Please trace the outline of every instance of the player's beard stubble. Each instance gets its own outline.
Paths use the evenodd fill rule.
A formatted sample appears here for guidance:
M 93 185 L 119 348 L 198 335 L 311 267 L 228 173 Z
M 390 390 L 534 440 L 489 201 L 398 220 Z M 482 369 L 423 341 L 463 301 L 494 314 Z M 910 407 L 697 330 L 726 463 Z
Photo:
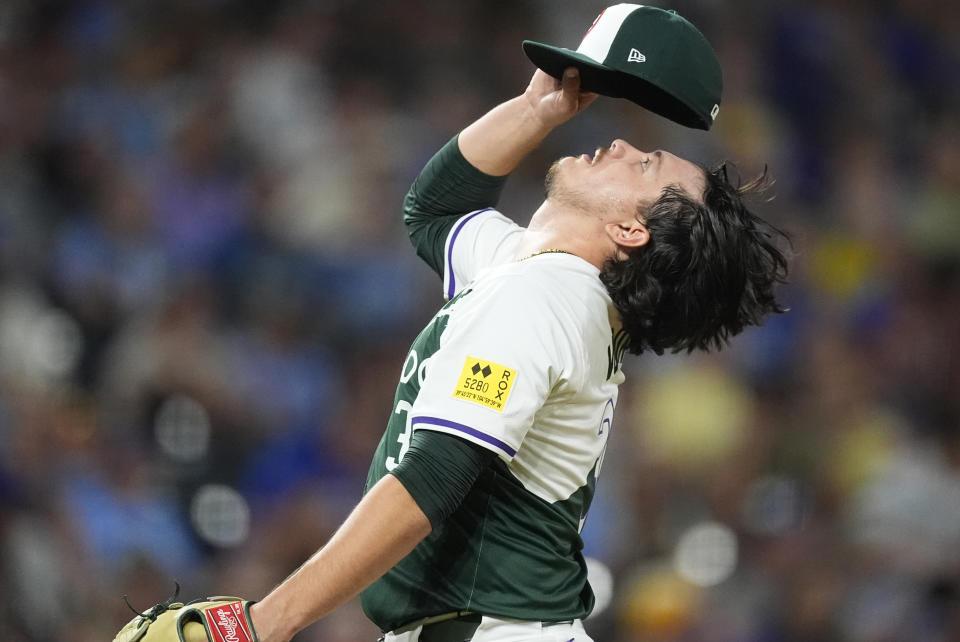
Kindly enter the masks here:
M 545 194 L 546 199 L 558 204 L 585 211 L 590 211 L 590 203 L 585 194 L 581 191 L 571 188 L 560 175 L 560 159 L 552 163 L 547 172 L 544 180 Z
M 629 208 L 642 222 L 655 201 L 626 202 L 622 200 L 604 200 L 595 196 L 590 192 L 570 186 L 568 177 L 563 174 L 559 163 L 565 159 L 560 159 L 553 162 L 546 173 L 544 181 L 545 197 L 549 201 L 583 213 L 588 215 L 601 217 L 608 213 L 620 211 L 625 207 Z
M 544 181 L 546 199 L 551 202 L 562 207 L 562 209 L 576 211 L 586 215 L 599 217 L 624 207 L 623 201 L 602 200 L 588 190 L 578 189 L 570 185 L 569 176 L 563 172 L 560 163 L 565 159 L 559 159 L 551 164 L 546 174 Z

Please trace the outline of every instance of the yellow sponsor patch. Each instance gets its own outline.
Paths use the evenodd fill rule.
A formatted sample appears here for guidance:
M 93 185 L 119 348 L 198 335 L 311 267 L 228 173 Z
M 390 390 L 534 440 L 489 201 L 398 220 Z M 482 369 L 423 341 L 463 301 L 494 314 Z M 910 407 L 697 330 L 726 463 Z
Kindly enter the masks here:
M 453 394 L 455 398 L 467 400 L 488 407 L 502 413 L 517 376 L 516 371 L 501 365 L 488 361 L 468 356 Z

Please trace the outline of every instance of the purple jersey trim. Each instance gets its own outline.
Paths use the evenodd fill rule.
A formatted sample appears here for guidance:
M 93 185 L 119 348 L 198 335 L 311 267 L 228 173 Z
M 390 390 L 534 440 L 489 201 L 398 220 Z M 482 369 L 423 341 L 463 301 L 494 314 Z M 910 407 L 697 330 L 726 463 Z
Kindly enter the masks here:
M 451 421 L 439 418 L 426 416 L 419 416 L 412 419 L 411 425 L 422 424 L 434 425 L 449 428 L 467 434 L 496 447 L 509 456 L 514 457 L 517 451 L 505 443 L 487 434 L 466 425 Z
M 447 250 L 447 259 L 446 263 L 449 274 L 449 281 L 447 293 L 447 299 L 451 298 L 455 295 L 456 287 L 455 278 L 452 263 L 452 254 L 454 245 L 459 234 L 465 224 L 481 213 L 492 210 L 494 208 L 485 208 L 467 216 L 460 221 L 453 230 Z

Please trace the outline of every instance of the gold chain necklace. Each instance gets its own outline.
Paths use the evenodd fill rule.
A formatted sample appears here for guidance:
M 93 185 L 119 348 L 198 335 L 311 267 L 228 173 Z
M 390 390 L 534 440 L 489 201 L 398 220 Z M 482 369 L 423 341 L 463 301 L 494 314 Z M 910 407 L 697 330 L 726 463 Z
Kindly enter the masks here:
M 542 249 L 520 259 L 518 260 L 523 261 L 532 258 L 539 255 L 551 253 L 560 253 L 573 255 L 573 253 L 565 250 L 554 248 L 549 248 L 547 249 Z

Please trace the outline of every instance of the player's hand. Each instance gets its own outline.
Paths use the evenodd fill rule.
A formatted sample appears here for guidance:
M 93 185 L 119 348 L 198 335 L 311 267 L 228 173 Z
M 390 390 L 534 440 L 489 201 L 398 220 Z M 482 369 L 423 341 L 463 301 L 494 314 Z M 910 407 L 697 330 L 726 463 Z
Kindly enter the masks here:
M 238 642 L 261 642 L 251 623 L 249 611 L 251 603 L 235 597 L 214 597 L 185 604 L 175 601 L 177 595 L 163 603 L 158 604 L 137 615 L 117 633 L 113 642 L 222 642 L 226 640 Z
M 565 122 L 588 107 L 596 98 L 598 94 L 580 91 L 580 76 L 576 67 L 568 67 L 564 72 L 562 78 L 558 80 L 539 69 L 534 74 L 524 94 L 532 109 L 534 115 L 544 127 L 551 129 Z

